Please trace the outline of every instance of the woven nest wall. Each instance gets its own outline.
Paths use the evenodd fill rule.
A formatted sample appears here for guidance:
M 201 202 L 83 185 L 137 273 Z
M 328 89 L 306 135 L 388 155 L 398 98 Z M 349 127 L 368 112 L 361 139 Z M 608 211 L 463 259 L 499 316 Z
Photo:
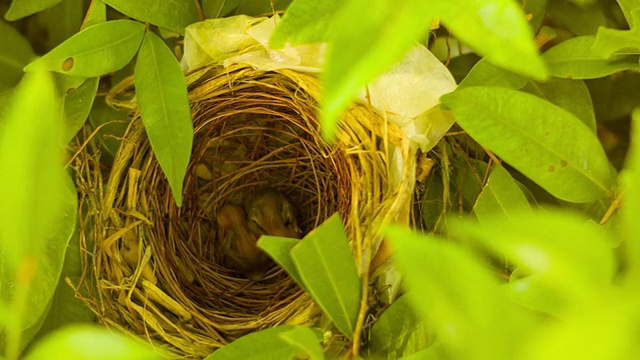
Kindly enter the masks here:
M 177 356 L 201 357 L 247 333 L 280 324 L 314 324 L 322 312 L 281 268 L 275 266 L 259 281 L 248 280 L 243 275 L 223 266 L 217 253 L 217 212 L 226 202 L 238 203 L 262 186 L 270 186 L 283 193 L 298 210 L 298 221 L 304 235 L 337 211 L 344 221 L 356 262 L 364 277 L 368 276 L 370 263 L 379 241 L 379 226 L 407 209 L 413 186 L 413 159 L 409 157 L 400 183 L 393 186 L 389 178 L 390 144 L 408 149 L 400 131 L 366 105 L 354 104 L 343 117 L 335 144 L 330 146 L 322 140 L 316 118 L 320 82 L 314 77 L 287 70 L 266 72 L 239 65 L 226 68 L 213 67 L 188 75 L 188 84 L 194 124 L 194 146 L 184 185 L 183 207 L 177 207 L 166 180 L 152 152 L 141 119 L 132 104 L 131 82 L 125 83 L 112 91 L 109 98 L 115 106 L 131 110 L 133 118 L 106 180 L 96 146 L 85 146 L 76 159 L 77 183 L 81 198 L 85 276 L 78 289 L 87 304 L 104 324 L 142 337 L 169 350 Z M 366 309 L 360 315 L 360 330 L 365 325 Z

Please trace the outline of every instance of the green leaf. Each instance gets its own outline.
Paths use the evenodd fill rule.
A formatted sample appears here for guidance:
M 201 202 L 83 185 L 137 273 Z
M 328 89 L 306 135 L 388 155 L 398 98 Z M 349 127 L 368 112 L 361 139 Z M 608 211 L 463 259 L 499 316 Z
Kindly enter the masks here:
M 238 6 L 240 0 L 203 0 L 202 5 L 203 11 L 207 19 L 219 18 L 224 17 L 232 13 Z
M 365 85 L 401 59 L 428 30 L 434 15 L 430 3 L 419 0 L 411 0 L 399 2 L 392 2 L 384 0 L 354 0 L 345 4 L 344 8 L 335 15 L 334 24 L 330 31 L 331 45 L 324 74 L 324 93 L 321 102 L 321 128 L 324 138 L 332 140 L 338 125 L 338 118 L 355 96 Z
M 571 202 L 589 202 L 609 194 L 616 181 L 616 176 L 597 138 L 586 125 L 570 113 L 535 96 L 505 88 L 491 87 L 470 87 L 455 91 L 442 97 L 441 101 L 454 112 L 457 121 L 476 141 L 490 149 L 512 166 L 556 197 Z
M 615 53 L 621 53 L 627 55 L 631 54 L 636 55 L 640 53 L 640 26 L 636 26 L 628 30 L 620 30 L 601 27 L 599 28 L 591 50 L 596 54 L 604 58 L 608 58 Z M 631 11 L 631 16 L 636 24 L 640 22 L 640 7 Z
M 570 112 L 583 122 L 594 133 L 596 133 L 596 121 L 594 109 L 589 90 L 583 81 L 579 80 L 559 79 L 553 78 L 544 83 L 530 82 L 525 91 L 538 96 Z
M 23 69 L 35 56 L 28 41 L 12 26 L 1 20 L 0 21 L 0 34 L 2 34 L 2 41 L 0 41 L 0 90 L 13 87 L 18 83 L 23 74 Z
M 306 0 L 296 0 L 288 8 L 270 40 L 270 46 L 274 48 L 280 48 L 287 42 L 294 44 L 314 43 L 329 40 L 328 29 L 331 29 L 335 21 L 335 17 L 344 6 L 344 3 L 337 0 L 324 1 Z
M 292 345 L 289 341 L 282 337 L 283 334 L 290 338 L 297 333 L 299 335 L 299 331 L 290 332 L 300 328 L 306 328 L 302 326 L 282 325 L 283 326 L 274 327 L 248 334 L 217 350 L 204 359 L 207 360 L 223 360 L 227 359 L 231 360 L 240 359 L 253 360 L 251 359 L 282 360 L 295 359 L 304 354 L 298 345 Z M 309 340 L 309 334 L 305 330 L 301 330 L 304 334 L 304 341 Z M 308 328 L 311 333 L 315 334 L 317 333 Z M 316 339 L 319 342 L 321 338 Z
M 595 300 L 603 287 L 610 285 L 616 273 L 617 266 L 610 240 L 604 236 L 600 228 L 583 217 L 564 211 L 547 209 L 533 214 L 514 214 L 509 221 L 504 221 L 504 217 L 494 216 L 483 221 L 481 228 L 476 223 L 459 221 L 450 227 L 460 234 L 472 237 L 497 253 L 522 267 L 525 274 L 539 276 L 538 283 L 557 293 L 558 297 L 566 299 L 568 305 L 564 312 L 579 312 L 584 310 L 588 303 Z
M 487 164 L 483 161 L 461 156 L 457 156 L 452 161 L 455 171 L 453 174 L 453 184 L 457 192 L 456 195 L 462 197 L 459 201 L 462 203 L 464 210 L 471 212 L 482 190 L 484 184 L 485 176 L 487 172 Z
M 39 59 L 26 66 L 25 71 L 48 70 L 80 77 L 97 77 L 120 69 L 129 63 L 137 51 L 144 34 L 144 24 L 128 20 L 116 20 L 96 24 L 81 31 Z
M 624 171 L 621 177 L 624 188 L 624 205 L 621 210 L 622 220 L 622 236 L 624 240 L 623 246 L 627 270 L 625 274 L 626 285 L 636 290 L 638 281 L 640 281 L 640 238 L 636 235 L 640 233 L 640 223 L 638 219 L 640 216 L 640 108 L 636 108 L 632 114 L 632 121 L 631 144 L 627 157 Z
M 426 327 L 426 321 L 419 319 L 414 309 L 410 306 L 409 297 L 405 295 L 393 302 L 382 314 L 375 322 L 371 330 L 371 337 L 370 342 L 371 350 L 376 356 L 373 358 L 399 358 L 416 352 L 428 346 L 433 340 L 428 334 Z
M 550 1 L 548 9 L 548 17 L 560 25 L 565 27 L 573 33 L 577 35 L 590 35 L 595 34 L 600 26 L 606 26 L 607 21 L 601 7 L 594 7 L 584 8 L 570 3 L 566 1 Z
M 52 7 L 57 4 L 63 0 L 13 0 L 10 7 L 7 11 L 5 15 L 5 19 L 9 21 L 14 21 L 36 13 L 47 9 Z
M 99 23 L 107 21 L 107 16 L 106 12 L 107 12 L 105 3 L 98 1 L 92 1 L 86 14 L 82 28 L 86 28 Z
M 258 246 L 263 250 L 274 260 L 287 271 L 292 278 L 302 287 L 304 288 L 304 284 L 291 255 L 292 250 L 301 240 L 290 238 L 281 237 L 262 235 L 258 242 Z
M 418 236 L 406 228 L 398 226 L 389 226 L 385 232 L 394 249 L 395 264 L 402 273 L 408 290 L 407 295 L 417 312 L 433 326 L 437 340 L 451 358 L 468 359 L 513 359 L 515 352 L 522 344 L 531 321 L 530 315 L 511 302 L 505 291 L 487 268 L 483 267 L 479 260 L 455 245 L 432 237 Z
M 323 309 L 342 333 L 349 337 L 353 334 L 360 306 L 362 284 L 358 274 L 346 233 L 339 215 L 335 214 L 311 232 L 292 250 L 291 254 L 305 287 L 313 298 Z
M 638 69 L 639 57 L 635 55 L 617 56 L 611 59 L 607 58 L 593 50 L 593 46 L 596 38 L 595 36 L 580 36 L 562 42 L 548 50 L 543 54 L 543 58 L 547 63 L 549 74 L 556 77 L 560 77 L 576 79 L 589 79 L 602 77 L 625 70 Z
M 635 22 L 633 17 L 631 15 L 631 11 L 639 7 L 640 7 L 640 2 L 637 1 L 639 0 L 616 0 L 619 5 L 629 26 L 629 28 L 633 28 L 635 26 Z
M 474 212 L 479 221 L 482 222 L 489 216 L 500 214 L 507 220 L 514 214 L 522 212 L 531 212 L 531 207 L 526 197 L 516 182 L 506 170 L 500 164 L 493 167 L 486 185 L 480 194 L 474 207 Z
M 151 32 L 147 32 L 139 53 L 135 71 L 135 88 L 141 115 L 151 145 L 162 169 L 169 182 L 173 194 L 179 207 L 182 203 L 182 185 L 191 153 L 193 138 L 193 127 L 189 102 L 186 86 L 186 81 L 178 62 L 170 50 L 161 39 Z
M 153 0 L 139 0 L 135 1 L 123 0 L 104 0 L 103 2 L 126 15 L 142 22 L 148 22 L 154 25 L 166 28 L 184 36 L 184 28 L 188 25 L 198 21 L 198 13 L 194 1 L 172 0 L 168 0 L 160 2 Z
M 149 346 L 128 336 L 94 325 L 77 325 L 68 327 L 53 333 L 35 345 L 32 351 L 27 354 L 24 360 L 53 359 L 83 360 L 102 359 L 149 359 L 147 360 L 167 358 Z
M 64 130 L 63 141 L 66 145 L 75 136 L 85 123 L 91 110 L 95 96 L 97 92 L 99 81 L 98 77 L 88 79 L 71 77 L 64 75 L 55 76 L 59 94 L 63 94 L 63 107 L 65 123 L 66 125 Z
M 527 79 L 522 76 L 501 68 L 492 64 L 485 59 L 483 59 L 476 63 L 475 65 L 464 79 L 459 85 L 459 88 L 471 86 L 477 86 L 481 85 L 490 86 L 500 86 L 515 89 L 519 89 L 523 87 L 527 84 Z
M 299 349 L 300 353 L 307 355 L 310 360 L 319 360 L 324 359 L 323 349 L 320 345 L 320 341 L 322 340 L 322 336 L 319 331 L 315 331 L 310 328 L 301 326 L 281 333 L 278 335 L 290 345 Z
M 521 8 L 516 2 L 509 0 L 484 0 L 478 1 L 456 0 L 442 0 L 433 2 L 439 17 L 444 24 L 455 36 L 490 62 L 501 67 L 538 80 L 546 80 L 547 72 L 544 65 L 539 56 L 533 38 L 533 34 Z
M 56 21 L 48 21 L 49 35 L 49 47 L 55 47 L 78 32 L 82 25 L 84 14 L 84 0 L 63 0 L 51 9 L 49 15 L 51 19 L 56 19 Z
M 292 0 L 274 0 L 266 1 L 244 0 L 237 0 L 238 6 L 233 12 L 234 15 L 243 15 L 245 14 L 254 17 L 260 16 L 271 15 L 275 13 L 282 12 L 287 9 Z

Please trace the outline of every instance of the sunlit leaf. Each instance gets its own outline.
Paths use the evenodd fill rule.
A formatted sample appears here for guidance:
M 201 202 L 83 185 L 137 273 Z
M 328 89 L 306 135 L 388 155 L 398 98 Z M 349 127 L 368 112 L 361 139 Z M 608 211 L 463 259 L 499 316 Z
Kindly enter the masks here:
M 193 23 L 199 20 L 197 10 L 194 1 L 172 0 L 167 0 L 159 2 L 155 0 L 139 0 L 135 1 L 123 0 L 103 0 L 103 2 L 124 14 L 130 17 L 143 22 L 148 22 L 154 25 L 166 28 L 184 36 L 184 28 L 188 25 Z
M 47 9 L 61 2 L 63 0 L 13 0 L 10 6 L 5 15 L 5 19 L 9 21 L 14 21 Z
M 465 87 L 482 85 L 487 86 L 501 86 L 516 89 L 520 89 L 527 83 L 527 79 L 522 76 L 501 68 L 492 64 L 485 59 L 483 59 L 476 63 L 475 65 L 464 79 L 459 85 L 459 88 Z
M 589 91 L 583 81 L 579 80 L 559 79 L 553 78 L 543 83 L 531 82 L 524 90 L 540 97 L 570 112 L 574 115 L 590 128 L 592 132 L 596 133 L 596 120 L 593 105 Z
M 325 1 L 305 0 L 297 0 L 292 3 L 283 16 L 282 20 L 279 24 L 270 40 L 270 46 L 277 48 L 282 46 L 287 42 L 294 44 L 298 44 L 319 42 L 329 40 L 328 31 L 333 25 L 335 21 L 335 15 L 345 6 L 343 2 L 336 0 Z
M 175 199 L 178 206 L 182 205 L 182 185 L 191 153 L 193 138 L 193 128 L 185 78 L 177 60 L 170 50 L 159 37 L 148 31 L 140 49 L 135 69 L 135 88 L 141 115 L 148 137 L 157 159 L 168 181 Z
M 448 29 L 458 38 L 492 63 L 509 70 L 540 80 L 546 79 L 547 73 L 545 67 L 538 54 L 530 27 L 519 4 L 510 0 L 482 0 L 478 1 L 456 0 L 441 0 L 432 2 L 437 9 L 436 14 Z
M 338 329 L 350 338 L 353 334 L 360 306 L 361 292 L 361 283 L 346 233 L 339 215 L 335 214 L 318 227 L 310 232 L 299 244 L 295 246 L 291 254 L 307 291 L 333 321 Z
M 406 294 L 416 310 L 434 328 L 437 341 L 451 358 L 468 359 L 511 359 L 523 340 L 532 320 L 529 315 L 514 304 L 508 298 L 504 288 L 500 286 L 489 270 L 481 265 L 480 261 L 453 244 L 430 237 L 424 237 L 413 234 L 409 229 L 397 226 L 389 226 L 386 233 L 395 250 L 394 256 L 396 265 L 403 274 L 408 292 Z
M 82 26 L 83 29 L 96 24 L 107 21 L 106 4 L 101 1 L 91 1 L 91 4 L 90 4 Z
M 640 7 L 640 2 L 637 1 L 639 0 L 616 0 L 619 5 L 625 17 L 630 28 L 633 28 L 636 24 L 633 17 L 631 15 L 631 11 L 636 8 Z
M 320 332 L 307 327 L 299 326 L 279 334 L 280 338 L 281 338 L 290 345 L 299 349 L 300 353 L 307 355 L 310 360 L 319 360 L 324 359 L 323 348 L 319 345 L 322 338 Z
M 293 345 L 282 337 L 283 334 L 288 333 L 285 337 L 294 335 L 291 331 L 302 327 L 290 325 L 277 326 L 246 335 L 217 350 L 204 359 L 207 360 L 219 360 L 252 359 L 281 360 L 296 359 L 301 354 L 301 350 L 299 346 Z M 309 329 L 312 334 L 317 333 Z M 316 340 L 320 341 L 321 337 Z
M 531 212 L 531 208 L 524 194 L 516 182 L 506 170 L 500 164 L 493 167 L 487 183 L 480 194 L 474 207 L 474 212 L 477 218 L 482 222 L 489 216 L 502 215 L 505 219 L 509 219 L 512 214 L 523 212 Z
M 297 239 L 272 236 L 261 236 L 258 242 L 258 246 L 263 250 L 274 260 L 287 271 L 287 272 L 300 286 L 304 287 L 304 283 L 299 274 L 291 255 L 292 249 L 301 241 Z
M 150 360 L 157 359 L 166 359 L 164 355 L 145 344 L 125 335 L 94 325 L 78 325 L 65 328 L 53 333 L 37 343 L 24 359 L 28 360 L 51 359 L 86 360 L 113 359 L 146 359 Z
M 629 55 L 619 56 L 609 59 L 601 54 L 596 53 L 592 48 L 594 44 L 596 37 L 592 35 L 590 36 L 580 36 L 564 41 L 548 50 L 543 55 L 543 59 L 546 61 L 550 75 L 558 77 L 577 79 L 590 79 L 602 77 L 608 75 L 625 70 L 634 69 L 638 69 L 639 57 L 636 55 Z
M 324 74 L 325 87 L 322 101 L 321 124 L 323 136 L 327 139 L 332 139 L 337 127 L 339 116 L 355 96 L 365 85 L 401 59 L 414 45 L 417 40 L 429 30 L 434 15 L 430 3 L 419 0 L 411 0 L 399 2 L 391 2 L 383 0 L 355 0 L 347 3 L 341 11 L 336 15 L 330 30 L 332 47 L 329 53 Z
M 130 62 L 137 51 L 144 34 L 144 24 L 128 20 L 116 20 L 96 24 L 83 30 L 26 67 L 25 71 L 45 70 L 58 72 L 79 77 L 94 77 L 103 75 L 120 69 Z
M 19 81 L 23 74 L 23 69 L 35 56 L 28 41 L 13 27 L 0 19 L 0 34 L 2 34 L 2 41 L 0 41 L 0 91 L 4 88 L 10 88 L 16 85 Z
M 610 193 L 616 181 L 616 176 L 595 134 L 583 123 L 570 113 L 535 96 L 505 88 L 493 87 L 470 87 L 458 90 L 442 97 L 442 102 L 454 112 L 457 122 L 477 141 L 491 150 L 511 165 L 556 197 L 570 202 L 587 202 L 595 200 Z

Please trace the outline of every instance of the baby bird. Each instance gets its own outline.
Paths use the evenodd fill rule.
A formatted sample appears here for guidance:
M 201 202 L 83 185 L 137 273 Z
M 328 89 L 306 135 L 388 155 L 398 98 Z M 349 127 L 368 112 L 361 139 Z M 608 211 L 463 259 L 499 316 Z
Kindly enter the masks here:
M 261 235 L 268 235 L 295 238 L 300 238 L 301 234 L 296 217 L 296 211 L 294 207 L 286 198 L 283 194 L 272 188 L 267 187 L 259 190 L 245 203 L 245 207 L 248 219 L 248 224 L 252 231 Z
M 219 211 L 217 217 L 220 229 L 220 236 L 221 242 L 220 247 L 223 254 L 223 262 L 226 267 L 237 270 L 242 273 L 250 280 L 259 280 L 268 270 L 272 263 L 271 259 L 256 245 L 260 235 L 252 230 L 247 223 L 247 218 L 244 210 L 242 206 L 234 204 L 226 204 Z

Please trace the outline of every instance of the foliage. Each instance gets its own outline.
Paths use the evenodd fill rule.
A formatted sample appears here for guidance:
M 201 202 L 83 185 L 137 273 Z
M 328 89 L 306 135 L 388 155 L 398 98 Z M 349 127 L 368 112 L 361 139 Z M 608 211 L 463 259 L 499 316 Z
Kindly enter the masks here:
M 188 96 L 178 60 L 185 26 L 202 19 L 245 14 L 254 16 L 287 9 L 270 45 L 275 47 L 293 43 L 325 42 L 330 46 L 323 71 L 322 132 L 331 141 L 341 113 L 361 90 L 403 57 L 417 41 L 426 44 L 449 68 L 461 86 L 441 98 L 442 108 L 456 117 L 454 135 L 446 137 L 431 154 L 440 161 L 416 192 L 419 233 L 398 225 L 389 225 L 385 234 L 395 250 L 394 263 L 404 276 L 403 296 L 371 316 L 376 318 L 360 355 L 387 358 L 490 358 L 495 359 L 636 358 L 640 351 L 635 340 L 639 317 L 640 244 L 636 238 L 640 208 L 640 118 L 638 92 L 640 0 L 485 0 L 337 1 L 173 0 L 160 3 L 154 0 L 16 0 L 0 7 L 5 20 L 0 20 L 0 300 L 0 355 L 16 360 L 27 347 L 26 358 L 69 356 L 100 359 L 109 348 L 112 357 L 162 357 L 136 342 L 93 327 L 58 328 L 65 324 L 90 321 L 90 314 L 77 310 L 65 280 L 80 275 L 77 248 L 77 201 L 72 181 L 61 161 L 63 149 L 86 123 L 101 135 L 103 153 L 113 155 L 129 117 L 105 105 L 104 90 L 135 74 L 135 89 L 143 121 L 154 152 L 170 184 L 176 203 L 181 205 L 182 185 L 193 141 Z M 360 279 L 339 218 L 334 216 L 300 242 L 281 238 L 264 238 L 260 244 L 319 304 L 334 327 L 348 337 L 361 330 L 356 326 L 365 279 Z M 285 325 L 251 334 L 210 355 L 211 359 L 262 356 L 323 358 L 323 337 L 332 327 L 320 329 Z M 82 346 L 90 341 L 100 348 Z

